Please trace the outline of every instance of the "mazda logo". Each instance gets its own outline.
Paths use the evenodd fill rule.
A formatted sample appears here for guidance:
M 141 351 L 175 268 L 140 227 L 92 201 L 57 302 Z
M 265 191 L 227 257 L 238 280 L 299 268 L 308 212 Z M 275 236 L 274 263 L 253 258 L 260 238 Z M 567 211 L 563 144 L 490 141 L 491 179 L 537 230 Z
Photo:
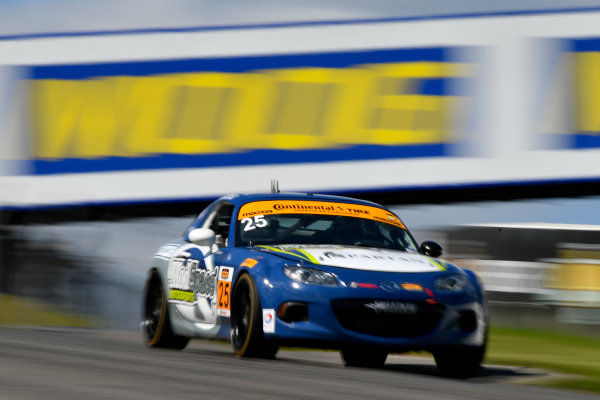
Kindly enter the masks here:
M 401 284 L 396 282 L 390 281 L 387 281 L 380 283 L 379 287 L 383 290 L 389 292 L 397 292 L 402 290 Z
M 364 304 L 364 307 L 368 308 L 372 310 L 378 314 L 382 313 L 387 314 L 405 314 L 412 315 L 417 314 L 418 310 L 417 306 L 414 302 L 391 301 L 375 301 L 371 303 Z

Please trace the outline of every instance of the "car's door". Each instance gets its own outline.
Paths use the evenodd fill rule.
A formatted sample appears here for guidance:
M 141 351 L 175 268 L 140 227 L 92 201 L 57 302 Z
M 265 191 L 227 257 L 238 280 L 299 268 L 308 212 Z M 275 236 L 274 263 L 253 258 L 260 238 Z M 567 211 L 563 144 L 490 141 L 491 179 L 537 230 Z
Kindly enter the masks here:
M 212 305 L 216 316 L 225 317 L 230 317 L 230 302 L 234 268 L 230 265 L 229 242 L 233 239 L 229 237 L 232 225 L 232 218 L 234 205 L 227 201 L 223 201 L 215 206 L 207 218 L 203 226 L 214 231 L 216 236 L 215 241 L 216 248 L 214 249 L 210 259 L 210 263 L 216 272 L 216 290 L 213 304 Z
M 223 294 L 219 295 L 219 285 L 222 278 L 228 276 L 228 271 L 221 273 L 218 263 L 214 260 L 220 257 L 222 253 L 218 248 L 225 246 L 228 242 L 229 226 L 233 205 L 227 202 L 223 202 L 212 205 L 206 210 L 206 217 L 201 216 L 198 220 L 189 227 L 184 237 L 187 242 L 173 251 L 169 260 L 168 271 L 169 301 L 181 317 L 193 322 L 207 332 L 215 328 L 218 321 L 218 315 L 225 315 L 220 308 L 227 306 L 228 311 L 228 304 L 217 304 L 229 298 Z M 216 246 L 193 244 L 189 239 L 189 233 L 196 228 L 211 228 L 216 234 Z

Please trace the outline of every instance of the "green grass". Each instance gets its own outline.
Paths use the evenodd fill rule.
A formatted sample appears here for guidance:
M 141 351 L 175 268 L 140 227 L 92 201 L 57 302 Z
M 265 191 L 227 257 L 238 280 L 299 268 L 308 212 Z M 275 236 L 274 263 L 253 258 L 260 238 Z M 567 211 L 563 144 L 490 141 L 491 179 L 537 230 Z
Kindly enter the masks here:
M 490 331 L 489 344 L 485 362 L 491 364 L 515 365 L 542 368 L 570 375 L 574 377 L 564 377 L 541 381 L 538 383 L 549 386 L 588 391 L 600 393 L 600 339 L 540 331 L 493 327 Z
M 41 302 L 18 296 L 0 294 L 0 325 L 37 326 L 85 327 L 91 327 L 96 325 L 96 321 L 89 317 L 70 313 L 60 312 L 52 309 Z

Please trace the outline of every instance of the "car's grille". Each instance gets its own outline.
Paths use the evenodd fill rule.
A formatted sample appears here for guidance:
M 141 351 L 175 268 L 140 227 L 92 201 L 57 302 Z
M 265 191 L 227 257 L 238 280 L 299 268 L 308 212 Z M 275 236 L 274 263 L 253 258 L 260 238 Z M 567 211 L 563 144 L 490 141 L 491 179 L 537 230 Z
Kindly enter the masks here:
M 412 337 L 427 334 L 435 328 L 444 312 L 445 307 L 438 303 L 431 304 L 426 302 L 421 302 L 397 300 L 355 299 L 340 299 L 332 301 L 332 307 L 338 321 L 344 328 L 354 331 L 381 337 Z

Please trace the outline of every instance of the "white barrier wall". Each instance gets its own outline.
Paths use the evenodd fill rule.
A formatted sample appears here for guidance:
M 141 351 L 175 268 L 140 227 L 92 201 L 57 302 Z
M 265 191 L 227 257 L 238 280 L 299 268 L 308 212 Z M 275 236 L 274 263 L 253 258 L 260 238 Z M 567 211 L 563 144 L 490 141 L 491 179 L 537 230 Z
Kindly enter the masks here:
M 254 192 L 267 190 L 270 179 L 278 179 L 284 191 L 345 191 L 577 181 L 600 179 L 600 113 L 595 112 L 600 103 L 600 12 L 582 12 L 360 22 L 282 24 L 265 26 L 30 36 L 0 38 L 0 206 L 4 208 L 208 198 L 231 192 Z

